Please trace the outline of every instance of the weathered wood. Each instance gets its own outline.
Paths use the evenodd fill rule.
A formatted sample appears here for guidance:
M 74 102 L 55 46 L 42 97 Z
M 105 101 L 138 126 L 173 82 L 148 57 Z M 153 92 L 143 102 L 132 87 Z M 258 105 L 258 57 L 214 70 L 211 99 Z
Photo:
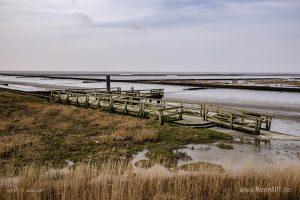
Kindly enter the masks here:
M 181 107 L 179 113 L 179 119 L 183 119 L 183 114 L 184 108 L 183 107 L 183 103 L 181 103 Z
M 159 110 L 158 112 L 159 122 L 160 125 L 163 125 L 163 110 Z
M 114 100 L 111 96 L 110 100 L 109 109 L 110 112 L 114 112 Z
M 110 75 L 106 75 L 106 86 L 108 93 L 110 90 Z
M 139 95 L 145 91 L 139 91 L 137 92 L 133 89 L 125 93 L 121 90 L 117 91 L 117 90 L 109 93 L 101 91 L 95 89 L 90 93 L 84 90 L 79 92 L 77 89 L 75 93 L 67 91 L 51 91 L 51 101 L 62 102 L 74 105 L 95 108 L 102 108 L 107 109 L 111 112 L 118 112 L 126 114 L 132 114 L 141 117 L 147 117 L 148 114 L 158 116 L 159 124 L 163 124 L 165 120 L 169 121 L 181 119 L 185 116 L 191 116 L 202 117 L 204 121 L 208 121 L 213 122 L 218 125 L 227 127 L 233 129 L 242 130 L 252 132 L 255 134 L 259 134 L 263 122 L 265 124 L 264 129 L 270 129 L 272 116 L 267 114 L 258 113 L 212 105 L 206 104 L 196 104 L 171 101 L 167 101 L 163 99 L 154 99 Z
M 89 95 L 87 93 L 85 96 L 85 100 L 84 107 L 89 107 Z

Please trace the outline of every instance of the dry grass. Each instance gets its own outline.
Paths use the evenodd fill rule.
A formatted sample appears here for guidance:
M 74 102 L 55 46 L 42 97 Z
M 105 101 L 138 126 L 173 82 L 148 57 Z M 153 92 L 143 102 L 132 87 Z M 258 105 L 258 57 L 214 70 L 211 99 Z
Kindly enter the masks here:
M 158 135 L 157 131 L 149 129 L 142 129 L 142 130 L 138 132 L 138 133 L 133 136 L 133 141 L 137 143 L 154 142 L 158 140 Z
M 78 108 L 64 105 L 46 103 L 44 100 L 29 96 L 0 91 L 0 131 L 0 153 L 1 157 L 0 164 L 0 174 L 6 172 L 5 168 L 9 168 L 12 165 L 20 167 L 31 163 L 61 166 L 65 165 L 65 160 L 68 159 L 75 162 L 87 160 L 94 160 L 96 162 L 107 159 L 104 157 L 114 154 L 116 159 L 123 159 L 131 156 L 131 152 L 127 153 L 125 149 L 134 145 L 134 142 L 124 145 L 124 140 L 132 139 L 134 135 L 138 133 L 141 128 L 149 126 L 150 121 L 127 116 L 118 115 L 106 112 L 97 111 L 89 109 Z M 120 146 L 119 151 L 107 153 L 112 149 L 111 144 L 116 146 Z M 103 145 L 99 146 L 100 141 Z
M 23 135 L 17 134 L 16 135 L 0 137 L 0 158 L 3 159 L 9 156 L 16 151 L 23 150 L 21 151 L 25 151 L 25 149 L 32 146 L 33 144 L 38 142 L 39 141 L 39 137 L 34 137 L 30 135 L 26 134 L 21 134 Z
M 0 139 L 1 143 L 0 152 L 1 156 L 0 165 L 0 174 L 4 173 L 13 166 L 16 170 L 29 164 L 44 165 L 49 165 L 55 167 L 62 167 L 66 165 L 66 160 L 70 160 L 74 162 L 91 161 L 97 163 L 102 163 L 113 157 L 116 160 L 129 160 L 134 153 L 147 148 L 151 154 L 151 158 L 155 159 L 158 157 L 171 157 L 172 162 L 176 162 L 177 157 L 173 155 L 173 150 L 185 144 L 192 143 L 199 143 L 212 142 L 218 139 L 231 139 L 226 135 L 210 130 L 182 129 L 169 126 L 159 126 L 151 120 L 138 118 L 97 110 L 81 108 L 72 106 L 49 103 L 42 99 L 27 95 L 22 95 L 9 92 L 0 91 Z M 29 145 L 26 141 L 30 141 Z
M 127 131 L 130 130 L 127 126 L 125 129 L 121 126 L 122 127 L 118 127 L 118 128 L 113 134 L 109 135 L 102 135 L 97 138 L 97 142 L 98 141 L 103 144 L 104 143 L 108 143 L 112 144 L 116 141 L 131 141 L 134 143 L 142 144 L 148 142 L 153 142 L 157 141 L 158 137 L 158 135 L 157 131 L 149 129 L 141 128 L 141 130 L 133 131 Z
M 290 170 L 274 168 L 259 172 L 244 171 L 236 174 L 220 173 L 198 173 L 182 174 L 176 171 L 171 172 L 169 175 L 153 172 L 146 175 L 144 173 L 132 170 L 132 167 L 124 163 L 117 163 L 111 162 L 103 165 L 79 164 L 76 167 L 62 170 L 50 170 L 46 168 L 37 168 L 33 166 L 27 167 L 18 175 L 19 179 L 10 179 L 2 177 L 0 188 L 0 199 L 96 199 L 206 199 L 287 199 L 297 199 L 300 194 L 299 169 Z M 280 187 L 277 192 L 276 187 Z

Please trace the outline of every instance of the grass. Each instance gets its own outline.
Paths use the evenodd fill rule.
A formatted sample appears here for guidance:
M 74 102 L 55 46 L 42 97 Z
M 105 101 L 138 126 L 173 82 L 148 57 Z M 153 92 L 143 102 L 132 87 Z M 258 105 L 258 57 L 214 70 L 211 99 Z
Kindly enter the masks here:
M 219 144 L 215 145 L 221 149 L 229 149 L 227 150 L 232 149 L 233 149 L 233 146 L 229 145 L 230 144 L 218 143 Z
M 152 119 L 143 119 L 97 110 L 81 108 L 72 106 L 49 103 L 42 99 L 28 95 L 17 94 L 12 92 L 0 91 L 0 166 L 0 174 L 4 174 L 11 169 L 16 169 L 10 173 L 17 173 L 17 171 L 28 165 L 33 164 L 40 166 L 63 167 L 66 165 L 66 160 L 70 160 L 76 163 L 83 162 L 102 163 L 112 158 L 116 161 L 128 161 L 132 155 L 144 149 L 149 149 L 147 156 L 151 159 L 164 162 L 176 163 L 178 159 L 182 158 L 182 155 L 177 155 L 173 150 L 190 143 L 208 143 L 226 139 L 232 139 L 228 135 L 207 129 L 199 129 L 175 127 L 168 125 L 160 126 Z
M 41 199 L 127 199 L 191 199 L 270 199 L 274 200 L 279 199 L 298 199 L 300 192 L 299 169 L 280 169 L 276 168 L 266 169 L 259 172 L 254 172 L 247 170 L 232 174 L 227 173 L 213 166 L 202 163 L 201 167 L 211 172 L 205 173 L 191 172 L 190 170 L 199 168 L 199 166 L 190 166 L 184 174 L 177 171 L 173 171 L 167 176 L 155 171 L 149 174 L 142 172 L 134 172 L 131 166 L 123 162 L 120 163 L 110 162 L 105 164 L 99 165 L 80 163 L 74 167 L 64 169 L 64 171 L 55 171 L 44 168 L 29 166 L 23 169 L 18 175 L 18 179 L 6 179 L 0 182 L 0 199 L 31 199 L 29 200 Z

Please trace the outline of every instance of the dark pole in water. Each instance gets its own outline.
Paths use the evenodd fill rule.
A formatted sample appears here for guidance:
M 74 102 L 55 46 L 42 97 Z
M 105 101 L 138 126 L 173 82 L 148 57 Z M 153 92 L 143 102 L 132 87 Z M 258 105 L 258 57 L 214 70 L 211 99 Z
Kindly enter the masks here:
M 106 81 L 107 91 L 110 91 L 110 75 L 106 75 Z

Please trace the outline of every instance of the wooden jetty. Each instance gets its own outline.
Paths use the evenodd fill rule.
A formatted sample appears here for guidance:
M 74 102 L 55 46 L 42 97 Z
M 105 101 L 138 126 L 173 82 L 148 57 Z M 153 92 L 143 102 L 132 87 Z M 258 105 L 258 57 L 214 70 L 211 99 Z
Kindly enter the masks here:
M 50 101 L 84 107 L 88 107 L 96 109 L 104 109 L 113 112 L 120 113 L 142 117 L 146 117 L 153 116 L 157 118 L 160 124 L 167 122 L 175 122 L 178 124 L 184 125 L 193 124 L 184 122 L 185 121 L 198 121 L 206 127 L 212 123 L 232 129 L 248 132 L 256 135 L 260 134 L 260 129 L 270 130 L 271 125 L 272 115 L 263 113 L 251 112 L 246 110 L 229 108 L 222 106 L 206 104 L 187 103 L 183 102 L 169 101 L 162 99 L 164 93 L 163 89 L 139 90 L 134 90 L 134 89 L 122 91 L 121 88 L 110 88 L 110 92 L 105 88 L 90 88 L 88 89 L 52 90 L 49 99 Z

